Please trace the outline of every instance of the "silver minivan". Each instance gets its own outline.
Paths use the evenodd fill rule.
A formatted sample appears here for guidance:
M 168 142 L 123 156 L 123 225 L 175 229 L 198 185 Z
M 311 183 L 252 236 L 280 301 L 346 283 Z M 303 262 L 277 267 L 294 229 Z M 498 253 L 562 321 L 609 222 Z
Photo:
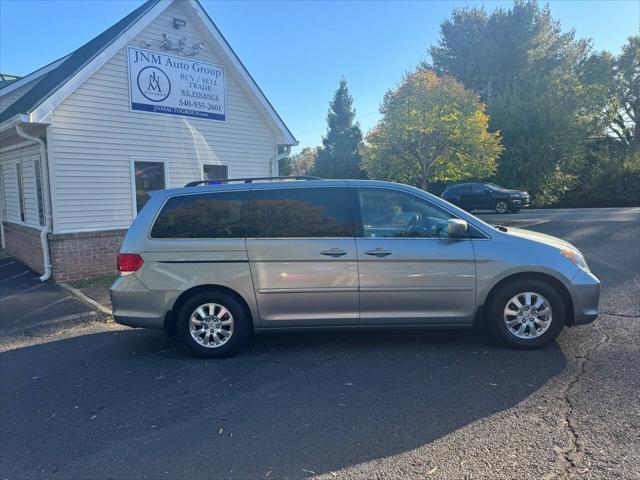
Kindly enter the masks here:
M 494 227 L 439 198 L 407 185 L 378 181 L 297 178 L 293 181 L 244 179 L 154 192 L 125 236 L 118 259 L 119 276 L 110 289 L 115 320 L 123 325 L 161 329 L 177 334 L 197 356 L 220 357 L 234 354 L 251 333 L 283 330 L 345 328 L 466 328 L 486 326 L 497 339 L 516 348 L 539 348 L 555 339 L 563 327 L 589 323 L 597 317 L 600 285 L 580 253 L 572 244 L 554 237 L 515 228 Z

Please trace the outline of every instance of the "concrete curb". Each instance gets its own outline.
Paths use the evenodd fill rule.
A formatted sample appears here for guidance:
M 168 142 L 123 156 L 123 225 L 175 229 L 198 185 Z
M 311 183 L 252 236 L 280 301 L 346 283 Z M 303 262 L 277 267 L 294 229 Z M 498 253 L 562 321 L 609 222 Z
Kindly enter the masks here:
M 69 292 L 80 300 L 84 303 L 89 305 L 101 312 L 108 315 L 112 315 L 112 310 L 86 295 L 81 291 L 67 284 L 63 283 L 59 283 L 60 286 Z

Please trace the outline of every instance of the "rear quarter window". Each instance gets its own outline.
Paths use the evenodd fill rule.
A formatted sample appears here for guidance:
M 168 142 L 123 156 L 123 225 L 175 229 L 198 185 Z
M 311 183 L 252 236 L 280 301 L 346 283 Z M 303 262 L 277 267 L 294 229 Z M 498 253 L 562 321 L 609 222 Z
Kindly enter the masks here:
M 169 198 L 162 208 L 151 230 L 151 238 L 166 239 L 170 238 L 181 239 L 244 238 L 246 233 L 244 212 L 248 192 L 228 192 L 182 195 Z

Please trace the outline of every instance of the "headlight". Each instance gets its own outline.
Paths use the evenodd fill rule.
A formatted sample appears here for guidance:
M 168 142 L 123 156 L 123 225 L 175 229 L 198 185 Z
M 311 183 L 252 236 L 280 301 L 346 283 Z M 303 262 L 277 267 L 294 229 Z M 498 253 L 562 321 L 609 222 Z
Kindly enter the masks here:
M 589 272 L 588 266 L 582 254 L 578 250 L 567 248 L 561 250 L 561 254 L 564 256 L 581 269 L 587 272 Z

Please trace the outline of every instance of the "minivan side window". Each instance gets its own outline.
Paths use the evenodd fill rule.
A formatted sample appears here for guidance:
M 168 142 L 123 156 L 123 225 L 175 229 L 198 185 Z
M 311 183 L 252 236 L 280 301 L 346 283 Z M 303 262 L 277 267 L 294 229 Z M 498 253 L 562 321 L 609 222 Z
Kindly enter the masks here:
M 173 238 L 182 239 L 245 238 L 244 206 L 249 193 L 245 190 L 237 192 L 224 192 L 174 196 L 167 200 L 156 220 L 151 231 L 151 237 L 159 239 Z
M 354 237 L 354 227 L 346 188 L 324 187 L 326 188 L 296 188 L 257 190 L 252 192 L 252 197 L 248 207 L 248 237 L 262 238 L 339 237 Z
M 417 196 L 402 192 L 386 189 L 359 189 L 358 194 L 362 225 L 362 231 L 358 236 L 378 238 L 400 237 L 405 238 L 443 238 L 448 237 L 448 221 L 451 215 Z

